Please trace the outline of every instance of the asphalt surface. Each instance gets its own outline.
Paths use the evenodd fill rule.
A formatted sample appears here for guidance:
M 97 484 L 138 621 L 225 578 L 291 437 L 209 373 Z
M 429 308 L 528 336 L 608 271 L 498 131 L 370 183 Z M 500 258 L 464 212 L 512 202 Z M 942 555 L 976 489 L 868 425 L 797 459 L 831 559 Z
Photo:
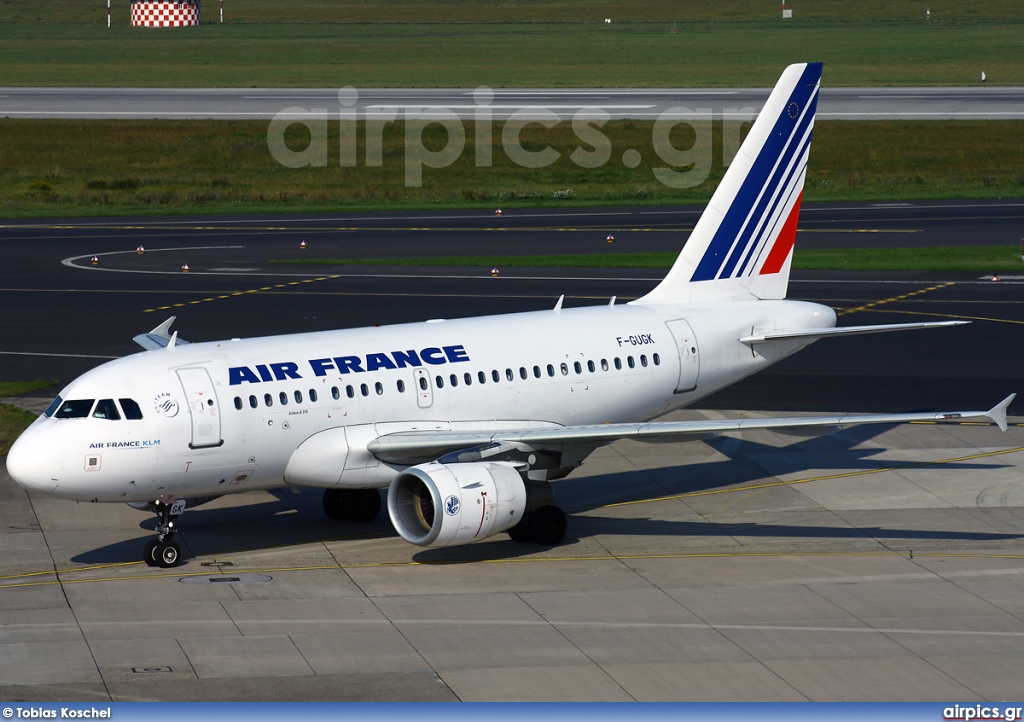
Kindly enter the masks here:
M 514 113 L 521 118 L 536 118 L 551 112 L 566 120 L 583 109 L 600 108 L 612 118 L 651 119 L 676 115 L 687 116 L 690 110 L 710 109 L 727 119 L 748 120 L 761 108 L 771 90 L 767 88 L 585 89 L 417 89 L 117 88 L 36 88 L 0 87 L 0 115 L 15 118 L 268 119 L 288 108 L 323 109 L 334 119 L 340 110 L 357 111 L 359 118 L 393 119 L 393 114 L 443 108 L 465 119 L 473 119 L 484 105 L 495 120 L 504 120 Z M 1024 119 L 1024 88 L 979 85 L 975 87 L 822 88 L 817 115 L 818 119 L 870 120 L 941 119 Z
M 354 267 L 273 264 L 270 259 L 364 258 L 510 254 L 674 251 L 682 246 L 700 208 L 612 209 L 507 212 L 501 218 L 478 212 L 323 215 L 312 217 L 218 217 L 9 222 L 0 227 L 6 262 L 0 270 L 0 295 L 6 309 L 18 309 L 0 316 L 0 380 L 55 379 L 65 383 L 104 360 L 138 351 L 131 338 L 175 314 L 181 338 L 198 341 L 534 310 L 550 306 L 564 293 L 566 307 L 637 298 L 658 283 L 662 272 L 642 269 L 501 269 L 495 279 L 488 268 Z M 704 408 L 816 411 L 902 411 L 937 408 L 986 408 L 1009 393 L 1024 390 L 1023 275 L 1020 269 L 991 269 L 1002 276 L 998 283 L 973 273 L 854 273 L 794 272 L 789 297 L 829 304 L 840 310 L 840 324 L 852 325 L 955 318 L 973 321 L 958 328 L 823 340 L 793 357 L 702 402 Z M 1024 203 L 1018 201 L 809 206 L 802 213 L 798 247 L 1016 243 L 1023 234 Z

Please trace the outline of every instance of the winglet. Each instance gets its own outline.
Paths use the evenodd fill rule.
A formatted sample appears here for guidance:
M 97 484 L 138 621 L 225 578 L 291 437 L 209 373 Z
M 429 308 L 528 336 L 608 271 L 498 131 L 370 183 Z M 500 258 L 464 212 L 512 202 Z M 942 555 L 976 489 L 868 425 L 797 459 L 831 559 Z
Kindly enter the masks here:
M 1013 401 L 1017 394 L 1013 393 L 986 413 L 985 415 L 997 424 L 1000 429 L 1005 432 L 1008 428 L 1007 421 L 1007 411 L 1008 407 Z
M 173 337 L 175 344 L 187 344 L 187 342 L 176 338 L 177 334 L 176 331 L 172 336 L 169 329 L 176 319 L 176 316 L 172 316 L 148 333 L 135 336 L 133 340 L 142 347 L 147 350 L 154 350 L 167 347 L 172 341 Z

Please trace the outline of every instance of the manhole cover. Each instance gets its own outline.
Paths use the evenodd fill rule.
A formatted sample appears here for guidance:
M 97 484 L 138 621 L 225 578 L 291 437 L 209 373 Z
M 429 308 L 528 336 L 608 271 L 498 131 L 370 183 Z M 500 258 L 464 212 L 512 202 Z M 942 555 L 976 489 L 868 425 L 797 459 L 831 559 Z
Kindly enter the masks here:
M 180 582 L 194 584 L 238 584 L 268 582 L 272 580 L 272 577 L 266 575 L 251 573 L 243 573 L 241 574 L 231 574 L 204 576 L 185 577 L 179 579 Z

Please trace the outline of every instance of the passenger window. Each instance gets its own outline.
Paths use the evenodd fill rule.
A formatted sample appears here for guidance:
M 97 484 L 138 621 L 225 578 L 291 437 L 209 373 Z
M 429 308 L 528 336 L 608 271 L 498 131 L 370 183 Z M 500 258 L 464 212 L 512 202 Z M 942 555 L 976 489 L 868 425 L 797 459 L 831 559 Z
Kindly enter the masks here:
M 252 409 L 256 409 L 258 406 L 258 398 L 254 395 L 249 395 L 249 405 Z
M 281 405 L 284 406 L 288 404 L 288 398 L 287 393 L 283 391 L 279 393 L 279 397 Z
M 270 393 L 266 393 L 264 397 L 264 402 L 266 407 L 273 407 L 273 398 Z
M 592 373 L 594 373 L 596 369 L 595 363 L 591 360 L 587 362 L 587 364 L 588 370 Z
M 243 403 L 241 398 L 239 397 L 235 397 L 234 400 L 235 409 L 240 410 L 243 408 Z
M 614 365 L 616 370 L 621 370 L 622 368 L 622 363 L 620 358 L 616 357 L 615 359 L 614 357 Z
M 451 386 L 454 387 L 452 388 L 457 387 L 458 383 L 458 378 L 456 374 L 451 374 L 450 377 Z
M 555 376 L 555 371 L 553 365 L 549 364 L 546 367 L 547 374 L 550 378 Z
M 353 386 L 351 385 L 347 385 L 346 388 L 346 394 L 348 398 L 354 398 L 355 396 L 355 391 Z
M 377 395 L 382 395 L 384 390 L 383 388 L 383 384 L 380 382 L 376 382 L 375 385 L 375 390 Z
M 521 379 L 525 380 L 528 378 L 528 374 L 526 368 L 524 367 L 520 367 L 519 372 Z
M 442 376 L 438 375 L 435 378 L 435 383 L 438 389 L 440 389 L 444 387 L 444 381 Z
M 609 369 L 609 365 L 607 359 L 601 359 L 601 367 L 602 371 L 608 371 Z
M 340 399 L 340 389 L 337 387 L 332 387 L 332 397 L 335 401 Z
M 92 416 L 95 418 L 110 420 L 120 420 L 120 415 L 114 403 L 113 399 L 101 399 L 97 404 Z
M 568 375 L 568 367 L 566 363 L 561 363 L 560 368 L 562 375 L 564 376 Z
M 500 382 L 500 377 L 499 373 L 496 369 L 491 371 L 492 380 L 496 383 Z
M 577 375 L 581 374 L 582 372 L 582 367 L 580 363 L 578 362 L 574 362 L 574 370 Z
M 317 393 L 314 389 L 310 389 L 309 392 L 309 399 L 311 403 L 315 403 L 318 399 L 318 397 Z
M 420 377 L 419 380 L 419 385 L 421 389 L 425 391 L 428 390 L 428 383 L 426 377 Z
M 641 354 L 640 359 L 641 366 L 646 367 L 648 366 L 648 360 L 646 356 L 647 355 L 642 355 Z
M 631 369 L 636 367 L 635 366 L 635 362 L 633 357 L 628 355 L 627 360 L 627 364 Z
M 655 366 L 661 365 L 660 364 L 660 357 L 658 353 L 654 353 L 652 357 L 653 362 Z
M 405 389 L 405 382 L 402 380 L 398 380 L 397 383 L 397 389 L 399 393 L 404 393 Z
M 143 417 L 141 409 L 137 403 L 132 398 L 123 398 L 119 400 L 125 419 L 130 420 L 141 420 Z
M 533 365 L 533 374 L 535 378 L 541 378 L 541 371 L 540 367 L 535 365 L 534 367 Z
M 509 368 L 507 368 L 505 372 L 506 377 L 509 382 L 510 380 L 510 382 L 514 380 L 514 376 L 513 371 Z
M 297 390 L 295 390 L 294 394 L 294 398 L 296 403 L 302 403 L 303 399 L 303 397 L 301 391 Z
M 472 383 L 472 375 L 468 372 L 464 374 L 464 381 L 467 386 L 471 385 Z
M 64 402 L 56 414 L 56 418 L 62 419 L 71 418 L 86 418 L 91 410 L 96 400 L 91 399 L 85 400 L 71 400 Z
M 478 379 L 479 383 L 484 384 L 486 381 L 486 375 L 483 371 L 479 371 L 481 372 L 478 372 Z
M 369 389 L 366 383 L 360 385 L 360 392 L 363 397 L 367 397 L 369 394 Z

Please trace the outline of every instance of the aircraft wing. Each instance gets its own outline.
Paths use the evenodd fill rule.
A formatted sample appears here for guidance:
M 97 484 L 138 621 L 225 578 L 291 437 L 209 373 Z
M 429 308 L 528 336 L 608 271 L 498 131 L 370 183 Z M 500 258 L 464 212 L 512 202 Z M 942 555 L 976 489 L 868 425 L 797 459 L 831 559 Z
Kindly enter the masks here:
M 548 449 L 580 444 L 602 445 L 620 439 L 654 440 L 665 437 L 694 435 L 753 429 L 777 429 L 823 427 L 841 427 L 859 424 L 888 424 L 988 417 L 1003 431 L 1007 430 L 1006 411 L 1017 394 L 1012 394 L 988 411 L 968 411 L 891 414 L 848 414 L 832 416 L 709 420 L 613 424 L 526 429 L 490 430 L 478 432 L 468 431 L 406 431 L 382 435 L 369 443 L 368 450 L 383 462 L 400 464 L 412 461 L 416 463 L 426 457 L 438 458 L 446 454 L 498 442 L 522 444 L 535 449 Z
M 147 350 L 155 350 L 169 346 L 172 348 L 176 345 L 186 344 L 190 343 L 177 337 L 177 332 L 170 333 L 170 327 L 176 319 L 176 316 L 172 316 L 148 333 L 135 336 L 132 340 Z

